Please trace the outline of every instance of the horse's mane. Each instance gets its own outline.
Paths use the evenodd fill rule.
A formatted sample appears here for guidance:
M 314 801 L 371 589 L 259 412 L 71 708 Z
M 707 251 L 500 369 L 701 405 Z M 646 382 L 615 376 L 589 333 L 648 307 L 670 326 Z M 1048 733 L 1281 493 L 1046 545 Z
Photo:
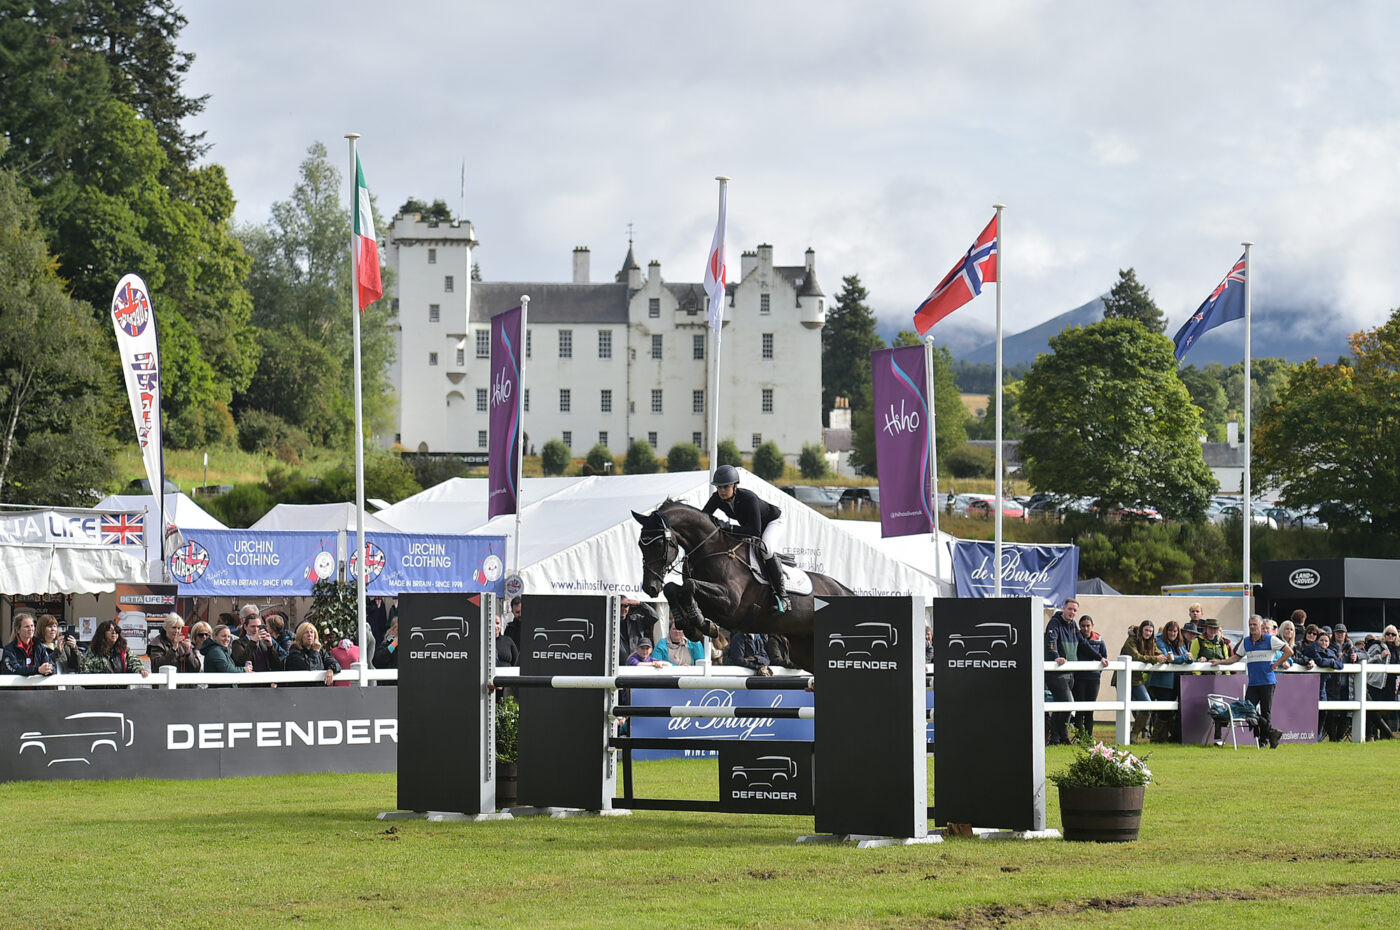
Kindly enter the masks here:
M 733 531 L 730 524 L 720 520 L 714 515 L 705 514 L 701 509 L 686 502 L 668 497 L 662 504 L 657 507 L 655 512 L 660 513 L 666 510 L 678 510 L 699 515 L 710 521 L 719 528 L 720 534 L 734 544 L 743 543 L 751 543 L 753 538 L 745 534 Z

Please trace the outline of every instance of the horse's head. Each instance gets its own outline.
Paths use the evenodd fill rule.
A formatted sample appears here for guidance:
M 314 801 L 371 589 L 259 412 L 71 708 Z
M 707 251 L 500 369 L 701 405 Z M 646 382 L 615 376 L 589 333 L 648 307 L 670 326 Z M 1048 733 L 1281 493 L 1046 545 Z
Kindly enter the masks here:
M 633 511 L 633 517 L 642 526 L 638 544 L 643 556 L 643 573 L 642 590 L 650 597 L 656 597 L 660 595 L 665 577 L 671 570 L 680 554 L 680 546 L 676 540 L 668 519 L 659 511 L 644 515 Z

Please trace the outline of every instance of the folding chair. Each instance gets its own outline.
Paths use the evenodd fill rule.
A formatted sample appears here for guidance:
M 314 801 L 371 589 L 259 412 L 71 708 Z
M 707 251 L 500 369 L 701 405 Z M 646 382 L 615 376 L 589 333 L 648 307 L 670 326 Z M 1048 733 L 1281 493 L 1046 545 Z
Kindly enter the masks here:
M 1236 732 L 1239 727 L 1245 729 L 1258 744 L 1248 716 L 1240 712 L 1236 705 L 1238 699 L 1228 695 L 1212 693 L 1207 695 L 1208 712 L 1212 720 L 1229 730 L 1233 747 L 1237 750 L 1238 744 Z M 1209 731 L 1206 736 L 1207 741 L 1211 738 Z

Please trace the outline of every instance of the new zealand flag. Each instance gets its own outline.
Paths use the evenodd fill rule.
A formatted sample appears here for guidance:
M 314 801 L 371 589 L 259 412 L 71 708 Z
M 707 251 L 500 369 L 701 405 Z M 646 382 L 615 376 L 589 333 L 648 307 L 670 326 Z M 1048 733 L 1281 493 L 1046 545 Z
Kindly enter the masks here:
M 1176 359 L 1180 360 L 1185 354 L 1205 332 L 1226 322 L 1243 318 L 1245 311 L 1245 288 L 1247 265 L 1245 255 L 1239 260 L 1209 296 L 1182 326 L 1174 337 Z

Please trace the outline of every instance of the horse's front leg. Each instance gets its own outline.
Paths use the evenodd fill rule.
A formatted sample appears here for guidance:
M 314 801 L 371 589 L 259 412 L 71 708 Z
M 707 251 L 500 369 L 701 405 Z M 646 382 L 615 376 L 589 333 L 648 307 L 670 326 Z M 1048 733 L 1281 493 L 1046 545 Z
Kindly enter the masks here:
M 727 617 L 729 613 L 725 589 L 707 582 L 688 579 L 685 585 L 670 583 L 664 586 L 663 592 L 672 609 L 672 615 L 678 622 L 690 641 L 700 641 L 703 635 L 715 639 L 722 631 L 715 623 L 707 619 L 707 615 Z

